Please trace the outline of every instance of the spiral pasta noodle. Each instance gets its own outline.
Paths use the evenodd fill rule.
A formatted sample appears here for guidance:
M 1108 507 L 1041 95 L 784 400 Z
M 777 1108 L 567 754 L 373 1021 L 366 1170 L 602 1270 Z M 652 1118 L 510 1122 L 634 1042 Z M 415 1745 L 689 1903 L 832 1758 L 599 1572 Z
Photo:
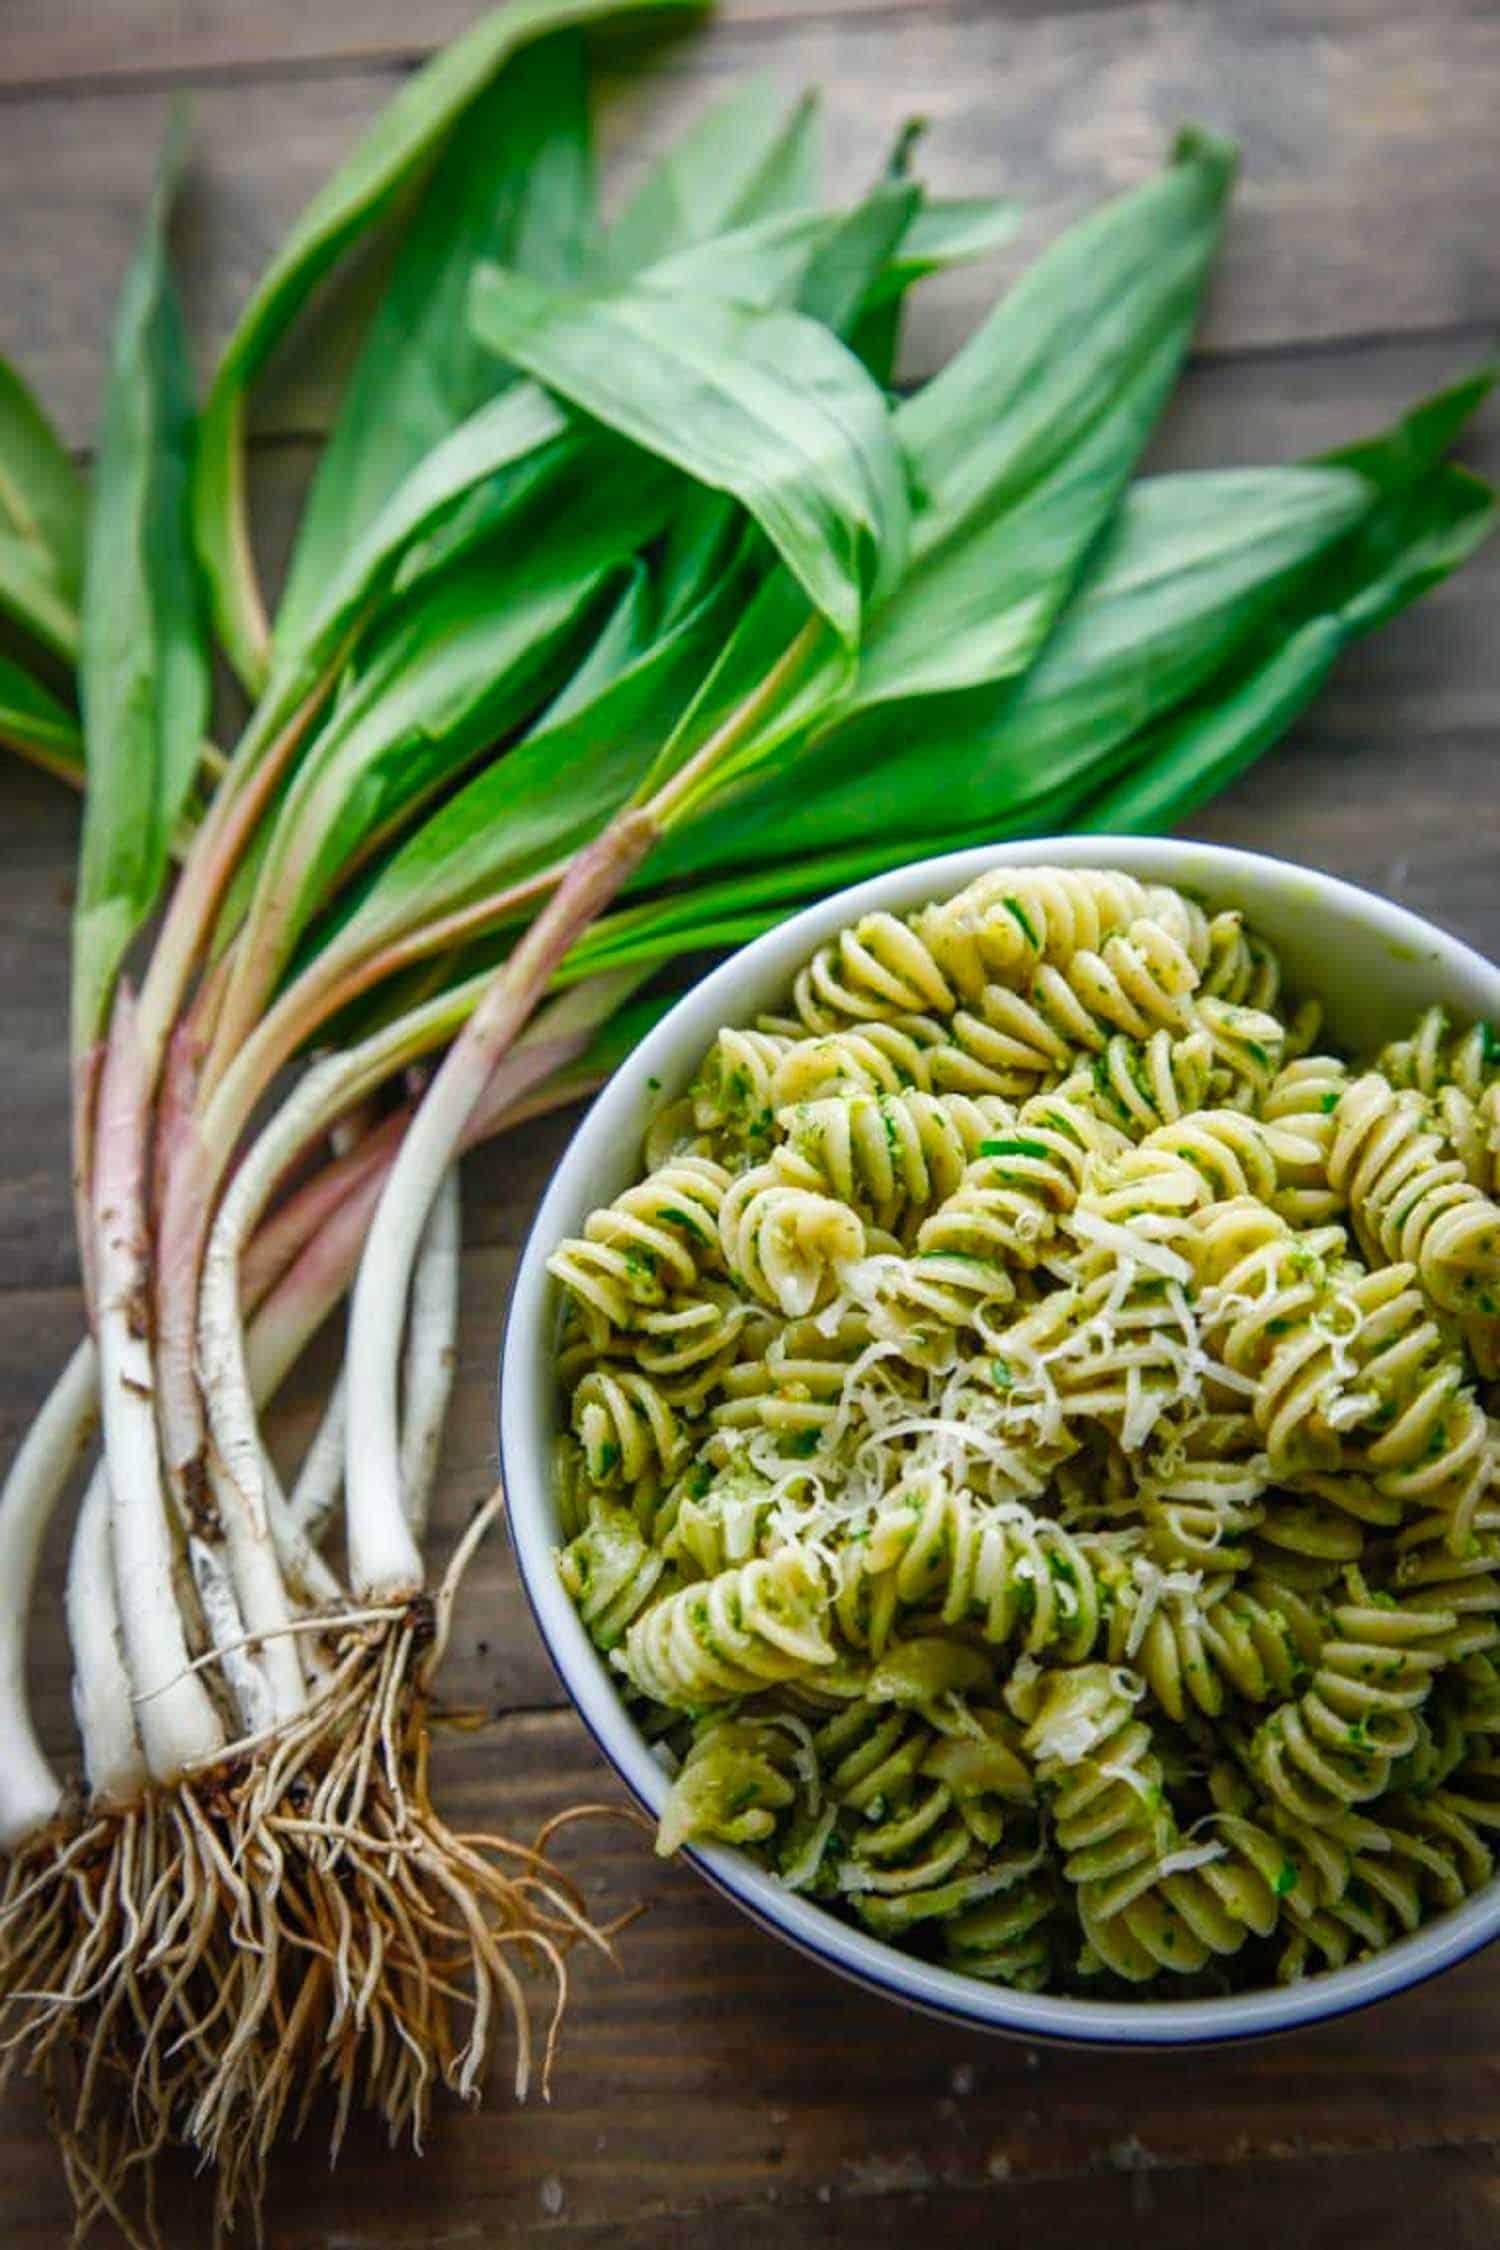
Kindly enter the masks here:
M 1159 1565 L 1215 1574 L 1241 1571 L 1249 1564 L 1248 1538 L 1264 1519 L 1263 1496 L 1271 1482 L 1270 1464 L 1253 1417 L 1243 1410 L 1188 1408 L 1184 1413 L 1164 1417 L 1141 1461 L 1135 1495 L 1152 1554 Z
M 853 1367 L 867 1352 L 872 1337 L 868 1323 L 855 1312 L 847 1312 L 834 1324 L 806 1318 L 784 1324 L 764 1352 L 743 1360 L 725 1376 L 721 1396 L 711 1412 L 720 1429 L 758 1428 L 795 1442 L 821 1434 L 837 1417 Z M 900 1383 L 898 1372 L 887 1363 L 875 1371 L 888 1387 Z M 915 1405 L 916 1388 L 907 1382 L 903 1396 Z
M 846 1204 L 822 1192 L 821 1178 L 813 1168 L 783 1152 L 783 1159 L 742 1173 L 725 1192 L 718 1213 L 719 1240 L 731 1274 L 759 1300 L 791 1318 L 807 1314 L 832 1294 L 840 1268 L 863 1256 L 867 1242 L 861 1218 Z
M 645 1611 L 660 1587 L 673 1583 L 665 1556 L 644 1535 L 632 1511 L 595 1496 L 587 1520 L 560 1555 L 560 1571 L 564 1583 L 597 1645 L 608 1651 L 618 1645 L 633 1621 Z
M 1425 1011 L 1407 1039 L 1389 1042 L 1377 1055 L 1375 1068 L 1394 1086 L 1435 1096 L 1452 1086 L 1476 1103 L 1500 1080 L 1500 1036 L 1493 1025 L 1483 1022 L 1456 1029 L 1446 1009 L 1434 1006 Z
M 827 1194 L 858 1207 L 887 1231 L 945 1199 L 956 1189 L 969 1160 L 991 1134 L 1005 1131 L 1010 1110 L 992 1098 L 909 1093 L 831 1096 L 781 1111 L 777 1119 L 785 1148 L 798 1158 Z
M 1329 1168 L 1337 1128 L 1334 1114 L 1349 1083 L 1348 1067 L 1337 1057 L 1308 1055 L 1285 1063 L 1265 1093 L 1259 1112 L 1264 1122 L 1277 1127 L 1278 1186 L 1273 1201 L 1275 1209 L 1298 1227 L 1313 1227 L 1339 1217 L 1347 1207 L 1345 1196 L 1333 1185 Z
M 1333 1636 L 1324 1643 L 1311 1684 L 1298 1700 L 1283 1704 L 1258 1728 L 1250 1750 L 1251 1766 L 1271 1799 L 1314 1827 L 1385 1792 L 1394 1763 L 1411 1752 L 1417 1740 L 1416 1713 L 1429 1693 L 1459 1622 L 1454 1612 L 1410 1598 L 1374 1601 L 1358 1586 L 1332 1613 Z
M 698 1133 L 727 1133 L 744 1143 L 770 1139 L 774 1102 L 773 1092 L 777 1069 L 795 1043 L 792 1039 L 756 1028 L 741 1030 L 727 1028 L 720 1033 L 698 1073 L 690 1093 L 692 1121 Z
M 835 1653 L 820 1623 L 827 1600 L 817 1575 L 797 1550 L 790 1549 L 735 1567 L 701 1584 L 681 1588 L 634 1621 L 616 1661 L 636 1689 L 660 1704 L 689 1709 L 726 1701 L 761 1686 L 833 1662 Z
M 1083 1905 L 1084 1924 L 1092 1953 L 1102 1965 L 1130 1984 L 1142 1984 L 1164 1973 L 1181 1976 L 1203 1969 L 1211 1959 L 1236 1955 L 1252 1937 L 1268 1937 L 1277 1929 L 1289 1861 L 1285 1843 L 1265 1827 L 1245 1817 L 1226 1814 L 1215 1823 L 1211 1857 L 1168 1873 L 1160 1873 L 1119 1911 L 1106 1915 L 1092 1899 Z
M 1143 1040 L 1134 1040 L 1122 1032 L 1110 1036 L 1087 1070 L 1063 1083 L 1062 1094 L 1088 1102 L 1102 1118 L 1137 1139 L 1160 1125 L 1174 1123 L 1206 1105 L 1215 1051 L 1206 1033 L 1200 1030 L 1176 1038 L 1164 1027 Z
M 996 1260 L 963 1252 L 920 1248 L 911 1256 L 869 1259 L 848 1287 L 867 1314 L 873 1340 L 894 1344 L 900 1357 L 932 1373 L 948 1373 L 965 1354 L 977 1350 L 984 1334 L 994 1332 L 1018 1297 L 1018 1279 Z
M 1090 1652 L 1100 1629 L 1099 1587 L 1086 1543 L 1018 1501 L 999 1505 L 983 1501 L 939 1476 L 925 1475 L 894 1494 L 877 1515 L 867 1537 L 843 1553 L 833 1612 L 846 1640 L 879 1654 L 902 1611 L 932 1609 L 945 1626 L 969 1625 L 988 1642 L 1015 1643 L 1029 1653 L 1055 1649 L 1068 1661 Z
M 1280 1018 L 1284 1031 L 1284 1053 L 1288 1062 L 1310 1051 L 1322 1027 L 1322 1008 L 1314 995 L 1290 1005 L 1284 996 L 1282 965 L 1275 951 L 1257 932 L 1246 928 L 1242 916 L 1231 910 L 1215 915 L 1208 926 L 1208 954 L 1203 983 L 1204 993 Z
M 724 1167 L 705 1157 L 688 1156 L 669 1162 L 587 1219 L 582 1237 L 565 1242 L 548 1259 L 548 1270 L 569 1292 L 583 1314 L 597 1325 L 629 1328 L 637 1324 L 643 1309 L 661 1306 L 673 1290 L 691 1289 L 704 1274 L 720 1270 L 719 1211 L 732 1177 Z
M 735 1360 L 764 1338 L 770 1319 L 762 1308 L 744 1303 L 725 1280 L 701 1281 L 690 1294 L 671 1300 L 659 1309 L 640 1311 L 631 1330 L 614 1333 L 608 1340 L 612 1352 L 628 1351 L 636 1367 L 652 1380 L 662 1397 L 681 1411 L 695 1413 Z
M 1054 1889 L 1047 1881 L 1019 1871 L 996 1897 L 952 1916 L 944 1925 L 944 1948 L 949 1964 L 969 1975 L 1027 1992 L 1039 1991 L 1049 1983 L 1052 1969 L 1051 1925 L 1056 1905 Z
M 1238 1109 L 1260 1108 L 1284 1058 L 1286 1028 L 1272 1015 L 1228 1002 L 1217 995 L 1199 995 L 1191 1012 L 1197 1034 L 1207 1040 L 1211 1052 L 1210 1093 L 1217 1102 Z
M 1116 1915 L 1149 1886 L 1171 1840 L 1172 1825 L 1160 1761 L 1154 1749 L 1150 1727 L 1137 1713 L 1139 1683 L 1116 1667 L 1094 1663 L 1045 1674 L 1022 1745 L 1034 1759 L 1038 1784 L 1049 1807 L 1065 1879 L 1077 1889 L 1084 1926 Z
M 715 1716 L 699 1725 L 674 1781 L 659 1827 L 656 1849 L 665 1856 L 696 1837 L 740 1845 L 762 1842 L 774 1835 L 782 1817 L 798 1798 L 797 1741 L 786 1725 L 773 1718 Z
M 835 1095 L 858 1092 L 878 1095 L 935 1091 L 934 1070 L 951 1052 L 944 1026 L 929 1018 L 908 1016 L 855 1025 L 818 1036 L 777 1040 L 781 1051 L 766 1085 L 767 1103 L 772 1112 Z M 991 1094 L 1002 1089 L 984 1084 L 956 1090 Z
M 1336 1132 L 1329 1162 L 1330 1183 L 1347 1194 L 1356 1231 L 1369 1257 L 1414 1264 L 1433 1303 L 1450 1312 L 1475 1311 L 1492 1316 L 1500 1311 L 1500 1208 L 1468 1179 L 1462 1162 L 1446 1150 L 1442 1137 L 1429 1126 L 1419 1097 L 1398 1092 L 1377 1072 L 1369 1072 L 1350 1085 L 1335 1110 Z
M 1012 1752 L 983 1740 L 949 1745 L 927 1720 L 881 1702 L 853 1704 L 813 1736 L 832 1802 L 854 1819 L 848 1848 L 832 1879 L 858 1920 L 881 1934 L 895 1935 L 930 1920 L 947 1920 L 1009 1886 L 1035 1857 L 1000 1850 L 1008 1824 L 1005 1803 L 992 1792 L 997 1775 L 1009 1790 L 1018 1765 Z
M 1326 1973 L 1447 1914 L 1495 1874 L 1500 1818 L 1500 1420 L 1489 1415 L 1500 1364 L 1500 1038 L 1433 1010 L 1368 1064 L 1339 1051 L 1265 939 L 1238 914 L 1112 869 L 998 868 L 946 901 L 864 916 L 819 947 L 771 1012 L 721 1032 L 685 1087 L 667 1089 L 646 1133 L 646 1173 L 557 1247 L 560 1577 L 671 1774 L 658 1848 L 705 1841 L 744 1852 L 827 1911 L 970 1976 L 1027 1991 L 1194 1994 Z
M 1118 1131 L 1060 1092 L 1033 1097 L 1023 1104 L 1012 1126 L 999 1119 L 940 1207 L 923 1222 L 918 1238 L 919 1250 L 1031 1267 L 1057 1235 L 1060 1222 L 1075 1207 L 1090 1158 L 1113 1155 L 1126 1144 Z
M 1207 953 L 1207 926 L 1192 905 L 1178 894 L 1106 869 L 1042 869 L 1004 870 L 979 878 L 951 900 L 922 909 L 914 925 L 953 988 L 970 1000 L 981 996 L 992 982 L 1020 986 L 1041 966 L 1063 967 L 1080 953 L 1095 952 L 1110 935 L 1141 919 L 1159 919 L 1176 940 L 1200 959 Z
M 905 1015 L 950 1014 L 958 1000 L 931 949 L 918 929 L 893 913 L 872 913 L 819 950 L 795 979 L 792 997 L 796 1019 L 808 1030 L 824 1033 L 840 1031 L 851 1022 L 888 1021 Z

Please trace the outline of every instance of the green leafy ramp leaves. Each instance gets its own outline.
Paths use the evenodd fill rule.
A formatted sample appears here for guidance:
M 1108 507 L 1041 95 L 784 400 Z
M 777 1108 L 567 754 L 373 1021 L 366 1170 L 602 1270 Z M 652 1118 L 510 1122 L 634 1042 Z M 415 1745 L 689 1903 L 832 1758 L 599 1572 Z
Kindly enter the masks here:
M 53 654 L 69 662 L 77 655 L 84 536 L 84 491 L 73 463 L 32 394 L 13 367 L 0 358 L 0 611 Z
M 313 914 L 332 896 L 344 871 L 513 730 L 530 722 L 575 670 L 618 596 L 638 548 L 658 534 L 671 500 L 668 473 L 615 445 L 606 460 L 541 493 L 503 541 L 482 546 L 393 608 L 361 650 L 348 688 L 306 752 L 275 818 L 250 907 L 256 937 L 238 962 L 225 1006 L 253 1015 L 245 994 L 265 995 Z
M 1341 537 L 1372 503 L 1372 488 L 1348 470 L 1281 469 L 1153 478 L 1133 486 L 1039 659 L 1019 680 L 862 713 L 726 789 L 655 853 L 645 872 L 656 879 L 743 864 L 746 856 L 841 850 L 872 836 L 900 835 L 914 848 L 956 824 L 1010 833 L 1065 783 L 1076 788 L 1148 716 L 1191 692 L 1266 615 L 1280 590 Z
M 1100 777 L 1085 768 L 1075 784 L 1044 792 L 1007 819 L 1001 814 L 975 819 L 963 791 L 953 791 L 950 821 L 920 840 L 923 852 L 957 851 L 1009 833 L 1042 835 L 1048 831 L 1157 832 L 1217 793 L 1283 735 L 1321 687 L 1341 649 L 1464 561 L 1494 528 L 1497 502 L 1488 487 L 1461 470 L 1441 463 L 1402 493 L 1386 495 L 1333 554 L 1288 586 L 1292 597 L 1254 644 L 1254 652 L 1222 667 L 1195 695 L 1162 718 L 1150 717 L 1104 761 L 1116 778 L 1089 793 Z M 567 979 L 627 966 L 649 970 L 691 951 L 746 942 L 785 917 L 796 905 L 910 859 L 913 840 L 872 821 L 864 833 L 800 859 L 769 862 L 616 909 L 568 957 Z M 1396 509 L 1406 524 L 1400 545 L 1394 545 Z
M 1487 369 L 1416 407 L 1387 432 L 1326 458 L 1359 472 L 1379 497 L 1347 540 L 1279 609 L 1252 653 L 1217 678 L 1184 709 L 1145 727 L 1120 760 L 1120 772 L 1078 813 L 1077 825 L 1094 831 L 1151 832 L 1178 820 L 1224 788 L 1279 738 L 1318 692 L 1348 642 L 1380 626 L 1462 564 L 1495 529 L 1497 496 L 1483 482 L 1442 459 L 1459 430 L 1491 388 L 1494 370 Z
M 618 0 L 513 0 L 491 11 L 409 80 L 310 204 L 262 277 L 227 344 L 205 407 L 194 493 L 194 527 L 224 653 L 247 688 L 258 689 L 266 673 L 268 630 L 257 587 L 245 517 L 243 425 L 248 389 L 316 285 L 364 229 L 387 215 L 401 192 L 431 162 L 463 112 L 517 50 L 543 34 L 618 13 Z M 697 8 L 703 0 L 633 0 L 636 8 Z
M 171 843 L 199 764 L 209 699 L 209 656 L 205 613 L 191 545 L 188 509 L 195 418 L 181 316 L 167 266 L 164 233 L 181 154 L 181 120 L 176 121 L 162 160 L 138 248 L 122 285 L 111 349 L 103 423 L 93 478 L 85 574 L 80 684 L 85 726 L 88 781 L 74 922 L 74 1053 L 88 1047 L 101 1031 L 116 974 L 132 937 L 156 904 L 169 861 Z
M 600 260 L 602 281 L 621 285 L 675 251 L 698 245 L 761 220 L 818 208 L 821 200 L 821 113 L 816 96 L 803 97 L 791 110 L 772 79 L 758 75 L 698 121 L 652 167 L 606 236 Z
M 804 316 L 634 289 L 603 295 L 564 295 L 517 274 L 488 267 L 476 280 L 471 314 L 481 339 L 580 410 L 711 487 L 734 494 L 757 521 L 846 648 L 857 646 L 867 602 L 894 582 L 905 560 L 908 512 L 903 469 L 883 396 L 856 359 L 829 332 Z
M 82 735 L 77 719 L 43 686 L 18 665 L 0 653 L 0 742 L 79 787 L 84 782 L 84 757 Z
M 597 436 L 571 418 L 536 384 L 512 382 L 503 395 L 488 398 L 409 467 L 368 524 L 332 551 L 322 583 L 306 578 L 306 599 L 282 604 L 276 627 L 272 672 L 252 724 L 252 746 L 268 742 L 347 644 L 353 630 L 388 598 L 398 573 L 409 586 L 414 572 L 453 562 L 528 504 L 537 481 L 566 475 Z M 786 128 L 763 92 L 755 108 L 735 101 L 705 120 L 687 140 L 714 146 L 727 123 L 736 126 L 742 167 L 722 166 L 733 192 L 721 186 L 710 205 L 732 231 L 707 241 L 702 236 L 703 211 L 695 209 L 692 226 L 669 195 L 648 240 L 659 267 L 675 272 L 679 287 L 701 288 L 727 264 L 749 302 L 771 304 L 794 295 L 811 261 L 843 228 L 840 218 L 801 204 L 796 166 L 789 182 L 765 167 L 767 150 L 786 142 L 800 150 L 807 144 L 807 119 Z M 701 533 L 678 581 L 679 606 L 692 607 L 739 532 L 738 510 L 722 495 L 703 488 L 685 493 L 684 510 L 697 509 Z M 465 343 L 462 354 L 478 353 L 495 387 L 510 382 L 511 371 L 475 343 Z M 360 435 L 376 456 L 371 480 L 383 482 L 381 427 L 367 422 Z M 427 346 L 420 334 L 414 344 L 418 386 Z M 510 179 L 503 149 L 493 157 L 501 180 Z M 680 159 L 681 149 L 669 151 L 657 169 L 667 170 Z M 683 222 L 680 236 L 664 224 L 675 213 Z M 351 435 L 351 458 L 361 455 Z
M 697 685 L 705 662 L 742 592 L 743 577 L 731 569 L 675 622 L 590 682 L 590 659 L 516 747 L 484 767 L 397 849 L 329 947 L 330 958 L 358 960 L 390 940 L 536 875 L 588 841 L 627 800 L 673 719 Z
M 916 495 L 909 566 L 870 619 L 853 676 L 829 648 L 796 671 L 717 770 L 718 784 L 743 776 L 811 726 L 889 707 L 892 727 L 913 728 L 912 700 L 1002 683 L 1025 671 L 1071 592 L 1084 557 L 1111 515 L 1168 395 L 1188 341 L 1233 171 L 1232 152 L 1199 134 L 1184 134 L 1165 173 L 1076 225 L 1029 271 L 940 376 L 894 417 Z M 662 756 L 665 770 L 751 705 L 768 670 L 801 626 L 796 605 L 774 581 L 765 587 L 683 730 Z
M 1164 174 L 1075 225 L 1032 266 L 945 369 L 897 411 L 897 429 L 918 494 L 910 568 L 862 656 L 854 707 L 973 686 L 1016 674 L 1039 649 L 1099 528 L 1108 520 L 1173 387 L 1189 340 L 1233 175 L 1233 152 L 1201 135 L 1187 134 Z
M 527 48 L 480 94 L 449 140 L 404 233 L 390 284 L 372 321 L 312 485 L 274 627 L 278 646 L 293 640 L 351 547 L 410 469 L 510 378 L 466 330 L 467 295 L 475 269 L 487 257 L 564 284 L 578 279 L 589 253 L 593 221 L 593 178 L 582 36 L 565 31 Z

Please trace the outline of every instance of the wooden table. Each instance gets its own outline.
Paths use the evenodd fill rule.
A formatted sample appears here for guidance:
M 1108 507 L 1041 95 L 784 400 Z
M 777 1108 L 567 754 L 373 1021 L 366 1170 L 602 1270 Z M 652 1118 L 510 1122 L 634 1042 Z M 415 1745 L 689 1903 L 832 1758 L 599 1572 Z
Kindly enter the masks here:
M 551 2105 L 443 2113 L 422 2164 L 357 2133 L 332 2178 L 313 2147 L 283 2165 L 269 2229 L 278 2247 L 493 2244 L 536 2233 L 626 2245 L 903 2244 L 937 2229 L 985 2243 L 1246 2240 L 1385 2246 L 1500 2242 L 1500 1954 L 1476 1961 L 1402 2000 L 1291 2040 L 1189 2059 L 1082 2057 L 958 2034 L 902 2015 L 803 1965 L 620 1827 L 575 1843 L 605 1910 L 639 1896 L 652 1904 L 615 1970 L 582 1965 Z M 714 28 L 651 50 L 613 37 L 602 56 L 600 135 L 617 185 L 709 98 L 752 69 L 828 88 L 832 171 L 841 190 L 870 177 L 904 116 L 929 117 L 928 170 L 950 193 L 1014 189 L 1029 204 L 1023 251 L 1100 194 L 1144 176 L 1182 116 L 1202 116 L 1242 139 L 1246 170 L 1201 342 L 1155 456 L 1166 465 L 1290 458 L 1359 432 L 1481 356 L 1500 313 L 1500 13 L 1480 0 L 1095 0 L 727 0 Z M 211 348 L 294 213 L 412 62 L 469 18 L 472 0 L 0 0 L 0 349 L 20 362 L 80 449 L 87 448 L 109 311 L 172 94 L 192 93 L 199 155 L 180 225 L 181 264 L 202 343 Z M 1298 736 L 1196 825 L 1202 834 L 1282 851 L 1369 883 L 1499 951 L 1500 548 L 1436 598 L 1349 662 Z M 0 1117 L 0 1441 L 6 1455 L 80 1326 L 65 1170 L 66 925 L 77 807 L 50 781 L 10 767 L 0 774 Z M 445 1752 L 451 1800 L 514 1833 L 576 1798 L 613 1793 L 530 1627 L 508 1555 L 494 1541 L 471 1574 L 448 1688 L 496 1719 Z M 461 1521 L 495 1476 L 492 1387 L 501 1308 L 526 1216 L 568 1129 L 563 1120 L 469 1167 L 462 1374 L 442 1485 L 444 1527 Z M 272 553 L 282 544 L 329 400 L 328 364 L 305 357 L 260 396 L 254 466 Z M 21 2250 L 65 2240 L 66 2200 L 37 2106 L 23 2091 L 0 2109 L 0 2241 Z M 993 270 L 931 289 L 915 320 L 911 373 L 932 367 L 996 285 Z M 66 1664 L 45 1610 L 36 1682 L 55 1737 L 65 1741 Z M 173 2243 L 207 2240 L 202 2194 L 177 2174 L 166 2191 Z M 317 1386 L 310 1372 L 288 1420 L 305 1434 Z M 1500 470 L 1494 415 L 1471 456 Z

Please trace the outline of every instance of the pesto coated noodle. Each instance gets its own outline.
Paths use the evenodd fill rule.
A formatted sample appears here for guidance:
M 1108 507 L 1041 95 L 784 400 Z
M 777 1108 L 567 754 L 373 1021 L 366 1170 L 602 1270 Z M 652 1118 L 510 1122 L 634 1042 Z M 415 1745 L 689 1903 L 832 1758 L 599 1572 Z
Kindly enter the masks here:
M 909 916 L 873 912 L 817 950 L 777 1014 L 720 1033 L 686 1095 L 652 1125 L 644 1174 L 549 1260 L 566 1302 L 558 1359 L 570 1432 L 561 1445 L 564 1583 L 674 1777 L 659 1848 L 705 1838 L 740 1846 L 791 1886 L 883 1937 L 976 1976 L 1028 1989 L 1191 1995 L 1316 1974 L 1384 1946 L 1489 1880 L 1500 1817 L 1500 1447 L 1484 1403 L 1500 1367 L 1500 1042 L 1435 1010 L 1365 1067 L 1320 1050 L 1317 1000 L 1290 1001 L 1274 951 L 1239 917 L 1119 872 L 1004 868 Z

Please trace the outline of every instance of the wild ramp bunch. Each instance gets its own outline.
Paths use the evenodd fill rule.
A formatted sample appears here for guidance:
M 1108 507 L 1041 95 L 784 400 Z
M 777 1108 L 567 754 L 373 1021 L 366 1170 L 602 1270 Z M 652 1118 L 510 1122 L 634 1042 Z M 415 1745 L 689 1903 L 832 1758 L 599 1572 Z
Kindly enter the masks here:
M 909 397 L 889 389 L 906 294 L 922 276 L 1005 240 L 1011 205 L 927 199 L 903 144 L 861 201 L 830 210 L 819 190 L 819 106 L 747 87 L 674 147 L 610 226 L 596 216 L 582 38 L 603 0 L 513 0 L 411 79 L 304 215 L 249 302 L 199 407 L 163 243 L 180 153 L 171 142 L 120 301 L 88 493 L 18 377 L 0 375 L 0 738 L 85 788 L 73 954 L 74 1176 L 89 1329 L 22 1444 L 0 1498 L 0 1990 L 9 2060 L 47 2081 L 81 2216 L 149 2237 L 152 2156 L 184 2142 L 214 2166 L 222 2216 L 255 2202 L 274 2142 L 322 2094 L 419 2136 L 436 2086 L 474 2094 L 507 2032 L 520 2093 L 533 2071 L 533 1996 L 550 1989 L 548 2053 L 574 1948 L 604 1941 L 541 1845 L 455 1833 L 434 1805 L 425 1767 L 430 1686 L 479 1519 L 441 1572 L 423 1551 L 456 1326 L 457 1160 L 466 1147 L 594 1087 L 658 1010 L 671 963 L 754 935 L 799 902 L 916 853 L 1058 828 L 1153 829 L 1190 812 L 1286 730 L 1345 647 L 1460 563 L 1490 528 L 1492 496 L 1445 457 L 1485 378 L 1418 406 L 1394 429 L 1313 464 L 1131 480 L 1182 364 L 1232 179 L 1231 152 L 1190 130 L 1160 174 L 1073 227 L 1020 278 L 943 371 Z M 243 424 L 250 388 L 324 276 L 373 228 L 395 236 L 395 261 L 313 481 L 285 585 L 268 617 L 252 559 Z M 98 1431 L 73 1517 L 67 1599 L 82 1777 L 65 1782 L 35 1736 L 23 1682 L 39 1548 Z M 290 1489 L 270 1462 L 263 1415 L 308 1342 L 347 1303 L 344 1364 Z M 210 724 L 215 649 L 243 684 L 247 713 L 227 754 Z

